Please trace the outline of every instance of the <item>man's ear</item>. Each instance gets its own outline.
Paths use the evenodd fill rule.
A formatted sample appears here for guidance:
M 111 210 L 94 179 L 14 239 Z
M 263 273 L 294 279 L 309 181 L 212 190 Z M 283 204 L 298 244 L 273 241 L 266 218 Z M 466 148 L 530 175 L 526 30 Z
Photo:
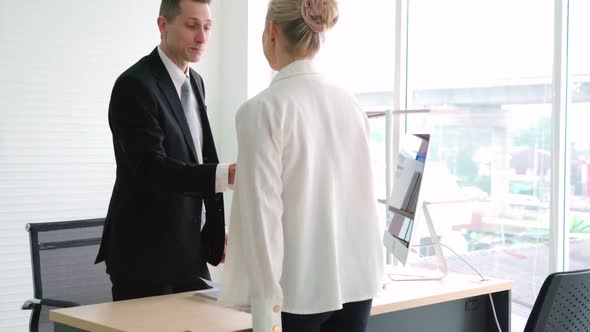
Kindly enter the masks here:
M 167 30 L 167 27 L 168 23 L 165 17 L 161 16 L 160 15 L 157 19 L 157 23 L 161 36 L 164 35 Z

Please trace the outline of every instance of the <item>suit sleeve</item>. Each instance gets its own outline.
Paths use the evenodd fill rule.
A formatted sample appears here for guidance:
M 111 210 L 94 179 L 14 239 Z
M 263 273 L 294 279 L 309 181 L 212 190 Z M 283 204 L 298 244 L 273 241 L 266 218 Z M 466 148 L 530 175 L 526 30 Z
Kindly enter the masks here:
M 124 170 L 117 170 L 130 172 L 133 177 L 147 187 L 155 190 L 195 194 L 200 196 L 213 195 L 215 191 L 215 182 L 216 164 L 201 164 L 187 163 L 168 157 L 163 144 L 164 134 L 158 120 L 158 106 L 153 95 L 141 80 L 122 75 L 117 81 L 113 89 L 109 111 L 109 121 L 116 150 L 120 152 L 117 157 L 118 169 L 124 164 Z
M 238 145 L 238 155 L 236 185 L 234 190 L 238 191 L 240 208 L 239 220 L 242 232 L 230 235 L 240 237 L 244 251 L 245 263 L 247 267 L 247 276 L 254 331 L 270 331 L 281 324 L 281 308 L 283 301 L 282 289 L 279 283 L 282 273 L 284 245 L 282 220 L 283 208 L 281 196 L 282 190 L 282 180 L 281 135 L 280 126 L 262 104 L 252 105 L 248 102 L 236 115 L 236 126 Z

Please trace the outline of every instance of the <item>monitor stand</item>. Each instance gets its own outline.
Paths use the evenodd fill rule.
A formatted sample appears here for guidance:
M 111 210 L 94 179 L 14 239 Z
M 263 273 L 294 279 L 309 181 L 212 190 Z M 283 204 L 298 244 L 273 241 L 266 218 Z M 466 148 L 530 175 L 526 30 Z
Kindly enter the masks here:
M 448 274 L 448 268 L 446 259 L 443 253 L 439 238 L 436 234 L 428 207 L 432 203 L 424 201 L 422 206 L 428 229 L 432 242 L 430 243 L 418 245 L 413 245 L 413 247 L 427 247 L 431 246 L 434 247 L 437 259 L 437 267 L 438 273 L 432 274 L 429 270 L 423 269 L 413 269 L 404 267 L 400 269 L 402 271 L 391 271 L 395 273 L 387 273 L 388 277 L 393 281 L 416 281 L 439 280 L 445 278 Z

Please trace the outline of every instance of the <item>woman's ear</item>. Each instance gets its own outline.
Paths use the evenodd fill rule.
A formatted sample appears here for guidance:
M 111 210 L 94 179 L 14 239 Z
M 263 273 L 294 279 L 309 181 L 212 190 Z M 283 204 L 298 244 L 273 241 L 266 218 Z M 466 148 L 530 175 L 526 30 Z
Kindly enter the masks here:
M 270 41 L 275 42 L 277 37 L 280 32 L 280 30 L 278 26 L 274 21 L 270 21 L 269 29 L 269 33 Z

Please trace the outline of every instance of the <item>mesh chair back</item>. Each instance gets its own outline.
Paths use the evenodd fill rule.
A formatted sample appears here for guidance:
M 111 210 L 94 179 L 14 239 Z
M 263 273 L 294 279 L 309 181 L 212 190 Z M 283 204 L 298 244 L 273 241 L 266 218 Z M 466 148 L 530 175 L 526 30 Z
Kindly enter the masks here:
M 104 219 L 89 219 L 89 220 L 28 224 L 27 227 L 30 233 L 35 299 L 51 299 L 75 302 L 81 305 L 111 301 L 111 283 L 105 271 L 104 263 L 95 265 L 94 261 L 100 244 Z M 39 331 L 53 331 L 53 323 L 48 320 L 48 310 L 55 309 L 44 305 L 35 310 L 41 310 L 39 317 Z M 31 323 L 31 330 L 34 331 L 32 318 Z
M 533 332 L 590 331 L 590 269 L 585 270 L 554 273 L 548 276 L 542 286 L 526 325 L 525 332 Z

